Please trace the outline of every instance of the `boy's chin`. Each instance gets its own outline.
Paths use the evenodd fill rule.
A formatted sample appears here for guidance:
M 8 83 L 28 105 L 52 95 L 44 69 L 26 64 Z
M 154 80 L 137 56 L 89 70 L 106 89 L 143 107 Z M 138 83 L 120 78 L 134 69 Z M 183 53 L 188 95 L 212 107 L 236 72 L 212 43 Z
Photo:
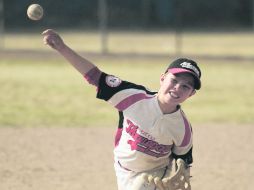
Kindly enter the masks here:
M 170 106 L 177 106 L 179 103 L 180 102 L 176 100 L 171 98 L 167 98 L 169 99 L 165 99 L 164 103 Z

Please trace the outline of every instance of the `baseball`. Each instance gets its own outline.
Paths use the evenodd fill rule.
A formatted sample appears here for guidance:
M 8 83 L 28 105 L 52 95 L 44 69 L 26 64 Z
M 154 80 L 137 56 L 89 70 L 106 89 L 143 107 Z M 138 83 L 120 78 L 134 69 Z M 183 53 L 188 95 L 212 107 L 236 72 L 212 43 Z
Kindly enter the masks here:
M 27 16 L 32 20 L 40 20 L 43 16 L 43 10 L 42 6 L 41 6 L 38 4 L 32 4 L 28 7 L 27 12 Z

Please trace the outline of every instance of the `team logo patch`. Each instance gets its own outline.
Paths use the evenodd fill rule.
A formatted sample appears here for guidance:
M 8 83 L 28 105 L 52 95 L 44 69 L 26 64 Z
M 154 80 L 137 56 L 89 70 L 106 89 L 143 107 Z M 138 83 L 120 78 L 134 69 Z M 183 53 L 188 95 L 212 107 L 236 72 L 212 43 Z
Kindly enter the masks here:
M 117 77 L 111 75 L 107 75 L 109 76 L 106 76 L 106 84 L 111 87 L 118 87 L 121 83 L 122 82 L 121 79 L 120 79 Z

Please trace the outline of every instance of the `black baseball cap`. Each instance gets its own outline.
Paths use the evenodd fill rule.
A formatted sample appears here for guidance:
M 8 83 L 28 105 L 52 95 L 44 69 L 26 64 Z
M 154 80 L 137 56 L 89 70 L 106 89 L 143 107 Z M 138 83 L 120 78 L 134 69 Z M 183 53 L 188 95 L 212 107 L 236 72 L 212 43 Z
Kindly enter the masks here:
M 169 72 L 173 74 L 184 73 L 190 73 L 194 78 L 194 83 L 195 81 L 194 87 L 197 91 L 198 90 L 201 88 L 201 79 L 200 81 L 201 75 L 201 71 L 196 62 L 190 59 L 184 58 L 181 58 L 174 60 L 168 67 L 165 73 Z

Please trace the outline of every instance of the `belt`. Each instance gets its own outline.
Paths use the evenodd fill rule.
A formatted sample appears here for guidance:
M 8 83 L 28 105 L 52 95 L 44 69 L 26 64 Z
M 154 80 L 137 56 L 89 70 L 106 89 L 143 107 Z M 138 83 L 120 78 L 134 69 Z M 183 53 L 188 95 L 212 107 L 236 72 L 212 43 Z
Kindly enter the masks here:
M 117 162 L 120 167 L 128 171 L 133 171 L 121 165 L 121 163 L 119 161 Z

